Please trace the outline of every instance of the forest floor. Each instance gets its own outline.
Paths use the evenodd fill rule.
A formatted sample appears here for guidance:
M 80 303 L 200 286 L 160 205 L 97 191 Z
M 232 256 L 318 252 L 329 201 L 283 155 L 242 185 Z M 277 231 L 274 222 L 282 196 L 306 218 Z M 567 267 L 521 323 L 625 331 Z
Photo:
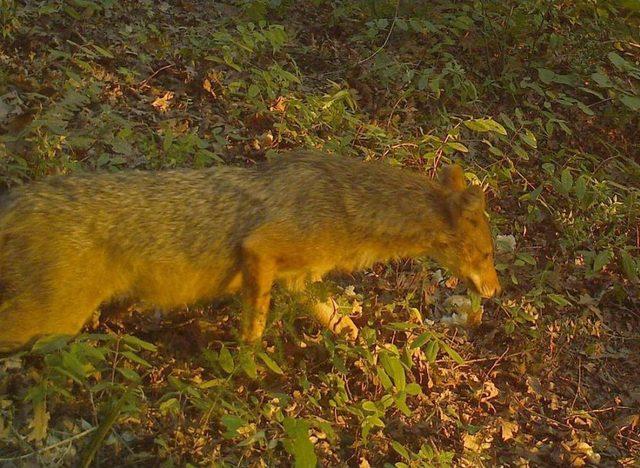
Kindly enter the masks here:
M 239 306 L 236 299 L 159 318 L 148 313 L 102 318 L 74 340 L 54 339 L 0 360 L 0 466 L 79 466 L 82 460 L 110 466 L 316 466 L 638 466 L 640 454 L 640 199 L 640 5 L 637 0 L 525 1 L 437 0 L 427 2 L 242 0 L 234 1 L 0 0 L 0 182 L 6 188 L 49 175 L 78 171 L 202 167 L 220 164 L 251 166 L 281 150 L 313 147 L 364 159 L 380 159 L 430 174 L 446 162 L 460 162 L 470 179 L 485 186 L 504 294 L 484 302 L 484 324 L 471 332 L 443 324 L 447 298 L 465 291 L 449 274 L 426 260 L 394 262 L 334 280 L 339 302 L 363 331 L 355 345 L 321 331 L 310 319 L 295 314 L 295 302 L 278 291 L 262 351 L 252 354 L 240 350 L 235 339 Z

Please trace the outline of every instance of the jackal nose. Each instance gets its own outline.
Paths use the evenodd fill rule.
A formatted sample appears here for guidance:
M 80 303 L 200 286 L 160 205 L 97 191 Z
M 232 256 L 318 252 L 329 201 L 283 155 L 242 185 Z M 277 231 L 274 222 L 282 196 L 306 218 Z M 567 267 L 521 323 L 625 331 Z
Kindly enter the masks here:
M 501 285 L 498 283 L 493 284 L 483 284 L 481 288 L 479 288 L 481 293 L 482 297 L 486 298 L 490 298 L 495 297 L 500 295 L 502 291 Z

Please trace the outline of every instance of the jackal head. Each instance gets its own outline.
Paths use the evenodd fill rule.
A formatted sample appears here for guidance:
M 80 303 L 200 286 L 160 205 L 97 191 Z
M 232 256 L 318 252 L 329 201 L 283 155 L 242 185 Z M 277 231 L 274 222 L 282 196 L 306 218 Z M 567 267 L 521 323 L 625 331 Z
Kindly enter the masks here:
M 446 220 L 446 241 L 438 242 L 433 257 L 457 276 L 465 281 L 468 286 L 483 297 L 491 297 L 499 293 L 501 289 L 494 263 L 494 253 L 493 242 L 487 217 L 485 213 L 485 197 L 481 188 L 477 186 L 467 186 L 462 169 L 456 164 L 443 169 L 440 180 L 444 188 L 448 193 L 444 205 L 444 209 Z

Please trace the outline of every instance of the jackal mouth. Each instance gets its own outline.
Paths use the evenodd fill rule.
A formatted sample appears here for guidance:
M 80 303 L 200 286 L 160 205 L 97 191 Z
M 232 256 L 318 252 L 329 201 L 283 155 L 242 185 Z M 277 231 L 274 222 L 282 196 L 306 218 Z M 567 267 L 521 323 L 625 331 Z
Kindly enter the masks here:
M 484 298 L 490 298 L 495 296 L 499 294 L 501 290 L 500 285 L 494 286 L 480 281 L 480 278 L 472 276 L 468 276 L 463 279 L 468 289 Z

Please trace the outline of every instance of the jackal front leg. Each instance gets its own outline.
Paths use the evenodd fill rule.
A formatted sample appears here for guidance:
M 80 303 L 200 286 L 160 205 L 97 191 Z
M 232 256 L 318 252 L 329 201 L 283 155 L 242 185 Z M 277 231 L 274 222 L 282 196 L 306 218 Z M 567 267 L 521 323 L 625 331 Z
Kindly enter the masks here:
M 342 335 L 350 341 L 355 341 L 358 335 L 359 330 L 350 317 L 340 314 L 337 303 L 330 297 L 327 301 L 321 302 L 315 302 L 310 306 L 314 317 L 319 323 L 337 335 Z
M 241 340 L 246 343 L 256 343 L 260 341 L 267 321 L 271 295 L 271 290 L 275 274 L 275 262 L 272 257 L 259 253 L 269 251 L 263 248 L 260 237 L 252 237 L 243 244 L 242 254 L 243 300 L 243 312 L 241 330 Z

